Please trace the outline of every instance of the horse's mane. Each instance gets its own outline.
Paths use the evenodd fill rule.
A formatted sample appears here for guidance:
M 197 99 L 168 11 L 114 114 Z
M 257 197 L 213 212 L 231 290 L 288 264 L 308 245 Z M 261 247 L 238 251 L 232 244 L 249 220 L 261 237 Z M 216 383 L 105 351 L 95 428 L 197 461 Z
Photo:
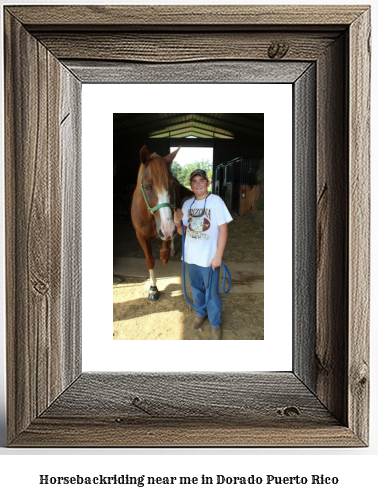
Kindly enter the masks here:
M 158 191 L 161 188 L 167 189 L 168 185 L 168 179 L 169 175 L 168 171 L 168 167 L 163 158 L 155 153 L 150 154 L 150 160 L 148 164 L 150 178 L 155 187 Z M 142 163 L 141 169 L 145 168 Z

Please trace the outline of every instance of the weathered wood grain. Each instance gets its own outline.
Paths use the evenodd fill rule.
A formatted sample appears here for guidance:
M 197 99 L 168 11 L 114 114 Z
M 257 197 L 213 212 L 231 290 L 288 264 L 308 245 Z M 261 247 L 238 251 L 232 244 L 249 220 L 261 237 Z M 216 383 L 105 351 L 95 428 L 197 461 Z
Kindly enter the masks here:
M 291 421 L 317 424 L 327 422 L 337 426 L 337 421 L 330 413 L 293 373 L 253 373 L 253 380 L 250 373 L 128 373 L 85 373 L 74 383 L 44 412 L 43 417 L 85 417 L 94 416 L 119 418 L 132 421 L 148 420 L 158 418 L 184 419 L 190 421 L 207 418 L 213 421 L 221 420 L 234 421 L 238 420 L 257 425 L 264 421 L 263 426 L 272 423 L 277 424 L 290 421 L 289 417 L 296 416 Z
M 294 346 L 293 353 L 293 370 L 312 391 L 316 390 L 317 370 L 315 355 L 316 329 L 316 186 L 317 167 L 316 162 L 316 65 L 312 64 L 297 80 L 293 86 L 293 101 L 294 119 L 293 130 L 294 134 L 293 147 L 293 212 L 294 222 L 293 227 L 294 233 L 293 244 L 294 290 L 293 299 L 294 311 L 293 318 L 294 322 L 293 339 Z
M 6 197 L 7 201 L 6 240 L 7 263 L 14 262 L 7 266 L 7 303 L 8 425 L 10 440 L 21 431 L 55 399 L 80 371 L 70 366 L 71 377 L 63 376 L 68 364 L 61 361 L 68 354 L 62 342 L 62 335 L 69 335 L 69 330 L 62 327 L 62 272 L 65 271 L 65 280 L 69 279 L 66 267 L 62 266 L 62 258 L 67 263 L 78 256 L 69 252 L 63 258 L 62 249 L 68 249 L 69 235 L 62 235 L 63 216 L 62 179 L 61 154 L 61 72 L 68 72 L 62 66 L 17 20 L 6 14 L 5 19 L 6 26 L 5 59 L 6 95 L 5 113 L 7 117 L 6 146 Z M 78 324 L 76 318 L 75 327 L 71 327 L 71 339 L 76 338 Z M 70 356 L 76 359 L 80 351 L 75 352 L 69 345 Z M 71 226 L 76 222 L 70 219 Z
M 82 294 L 81 271 L 82 256 L 81 247 L 82 235 L 81 212 L 82 187 L 81 178 L 81 82 L 61 65 L 60 118 L 60 144 L 61 152 L 60 159 L 62 182 L 61 188 L 62 204 L 62 260 L 61 264 L 62 274 L 61 278 L 62 310 L 62 342 L 62 370 L 61 374 L 63 387 L 67 386 L 81 373 L 82 345 L 81 327 L 82 319 Z
M 147 83 L 215 83 L 270 83 L 278 81 L 282 83 L 292 83 L 299 78 L 307 70 L 311 63 L 305 62 L 276 62 L 272 63 L 255 61 L 213 61 L 179 64 L 143 64 L 122 62 L 61 60 L 63 64 L 83 83 Z M 256 128 L 256 134 L 260 133 Z
M 338 34 L 330 32 L 320 33 L 282 33 L 273 31 L 266 33 L 223 32 L 219 33 L 145 33 L 141 32 L 133 33 L 66 33 L 62 36 L 58 36 L 54 33 L 44 32 L 36 32 L 36 37 L 59 59 L 71 59 L 121 61 L 175 63 L 188 61 L 229 60 L 283 60 L 313 61 L 319 58 L 326 48 L 334 42 Z
M 17 446 L 28 446 L 33 444 L 37 438 L 43 446 L 64 446 L 74 442 L 76 446 L 100 446 L 105 442 L 112 446 L 291 446 L 297 442 L 298 432 L 303 446 L 334 446 L 336 442 L 341 446 L 362 446 L 357 437 L 341 425 L 294 374 L 286 373 L 254 374 L 252 385 L 250 374 L 223 373 L 219 374 L 194 373 L 188 374 L 171 373 L 167 374 L 91 374 L 82 375 L 74 384 L 18 437 L 13 444 Z M 267 406 L 267 393 L 270 397 Z
M 8 402 L 12 418 L 8 420 L 9 434 L 14 437 L 60 393 L 60 387 L 55 386 L 51 371 L 58 367 L 51 365 L 51 335 L 60 331 L 59 316 L 59 304 L 55 302 L 54 285 L 60 283 L 52 278 L 52 273 L 60 273 L 60 238 L 51 220 L 56 215 L 60 227 L 60 211 L 54 211 L 54 206 L 60 206 L 59 191 L 59 171 L 50 168 L 50 144 L 55 158 L 57 146 L 53 132 L 48 141 L 49 126 L 46 110 L 49 79 L 54 79 L 54 71 L 49 72 L 47 51 L 13 18 L 6 16 L 5 21 L 8 35 L 5 42 L 5 58 L 6 98 L 5 113 L 8 121 L 5 150 L 7 166 L 6 173 L 7 220 L 6 235 L 7 256 L 14 258 L 14 265 L 7 268 L 7 287 L 10 292 L 7 303 L 8 387 Z M 23 48 L 22 54 L 16 49 L 20 44 Z M 54 113 L 54 99 L 52 99 L 52 117 Z
M 211 424 L 208 419 L 204 422 L 196 423 L 183 421 L 173 422 L 169 419 L 164 419 L 160 422 L 152 422 L 125 426 L 122 420 L 93 417 L 88 419 L 84 418 L 72 419 L 61 418 L 43 419 L 39 418 L 32 422 L 26 431 L 19 435 L 12 445 L 22 447 L 35 447 L 36 445 L 46 447 L 104 447 L 104 443 L 107 447 L 182 447 L 186 448 L 199 447 L 285 447 L 301 446 L 306 447 L 359 447 L 364 445 L 349 428 L 342 426 L 331 426 L 327 424 L 315 426 L 299 426 L 255 427 L 242 422 L 218 423 Z
M 365 11 L 350 27 L 350 60 L 352 77 L 350 82 L 349 103 L 349 159 L 349 227 L 349 297 L 348 332 L 349 418 L 348 423 L 351 429 L 368 442 L 369 431 L 367 423 L 369 410 L 369 341 L 370 319 L 370 247 L 369 243 L 370 227 L 370 89 L 370 29 L 370 11 Z
M 7 307 L 7 341 L 8 439 L 11 446 L 367 446 L 368 430 L 369 226 L 369 49 L 370 23 L 368 6 L 322 6 L 318 7 L 230 6 L 226 9 L 209 6 L 151 6 L 139 7 L 21 6 L 5 8 L 5 111 Z M 80 182 L 80 83 L 139 79 L 150 66 L 147 62 L 176 65 L 175 72 L 183 83 L 185 69 L 202 66 L 205 60 L 219 66 L 206 72 L 206 82 L 216 81 L 220 73 L 230 80 L 237 65 L 253 59 L 271 65 L 265 77 L 279 79 L 289 72 L 281 66 L 307 62 L 293 83 L 295 108 L 295 235 L 296 277 L 302 268 L 305 275 L 295 282 L 299 293 L 295 303 L 294 361 L 293 374 L 200 374 L 134 375 L 80 374 Z M 316 64 L 316 282 L 313 278 L 314 205 L 312 192 L 313 146 L 312 97 L 314 79 L 308 62 Z M 316 321 L 314 321 L 314 286 L 316 285 Z M 236 72 L 234 81 L 246 81 Z M 254 75 L 261 81 L 263 69 Z
M 347 330 L 348 304 L 348 188 L 349 184 L 348 165 L 348 112 L 346 107 L 348 86 L 345 76 L 347 69 L 347 35 L 340 37 L 336 43 L 329 48 L 318 62 L 317 69 L 318 80 L 317 91 L 317 135 L 318 139 L 317 150 L 317 328 L 315 351 L 317 363 L 317 373 L 316 392 L 325 405 L 343 422 L 347 424 L 347 383 L 348 369 L 347 362 L 348 340 Z
M 125 29 L 143 29 L 148 30 L 161 28 L 170 29 L 204 26 L 217 26 L 226 29 L 233 26 L 241 26 L 253 29 L 260 29 L 271 25 L 294 28 L 300 26 L 312 27 L 324 25 L 333 26 L 337 28 L 348 26 L 360 16 L 366 10 L 367 6 L 333 6 L 329 5 L 315 6 L 293 5 L 286 6 L 270 5 L 222 5 L 222 8 L 201 5 L 113 6 L 108 5 L 98 6 L 47 6 L 13 6 L 8 8 L 30 31 L 42 28 L 74 30 L 83 29 L 102 29 L 106 27 Z

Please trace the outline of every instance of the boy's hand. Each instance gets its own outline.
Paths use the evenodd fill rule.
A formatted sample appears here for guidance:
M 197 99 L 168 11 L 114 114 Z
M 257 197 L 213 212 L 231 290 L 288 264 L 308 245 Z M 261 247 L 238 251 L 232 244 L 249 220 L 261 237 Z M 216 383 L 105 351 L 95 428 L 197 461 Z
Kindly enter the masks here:
M 216 256 L 212 259 L 211 264 L 213 271 L 216 271 L 214 270 L 222 265 L 222 258 Z
M 179 225 L 183 217 L 183 213 L 181 209 L 176 209 L 174 212 L 174 223 Z
M 225 224 L 219 225 L 219 232 L 220 230 L 216 255 L 214 257 L 211 262 L 211 265 L 213 269 L 213 272 L 214 270 L 222 265 L 222 259 L 228 235 L 228 227 L 227 223 L 223 223 Z

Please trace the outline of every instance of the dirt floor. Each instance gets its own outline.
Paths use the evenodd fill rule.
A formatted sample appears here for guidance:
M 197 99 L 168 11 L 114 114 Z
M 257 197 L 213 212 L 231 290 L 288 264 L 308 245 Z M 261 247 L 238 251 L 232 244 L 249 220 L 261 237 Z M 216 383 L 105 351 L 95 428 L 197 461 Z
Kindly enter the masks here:
M 175 255 L 166 266 L 160 266 L 167 273 L 158 275 L 157 284 L 161 296 L 158 301 L 152 302 L 147 299 L 149 285 L 148 280 L 148 271 L 145 265 L 144 256 L 135 235 L 130 219 L 114 219 L 114 262 L 128 262 L 128 267 L 115 266 L 113 281 L 113 316 L 114 320 L 113 339 L 118 340 L 211 340 L 211 328 L 207 320 L 201 329 L 195 330 L 190 328 L 196 313 L 187 302 L 182 292 L 181 277 L 181 238 L 175 237 Z M 229 236 L 223 261 L 230 269 L 232 277 L 232 288 L 229 294 L 223 295 L 222 330 L 224 340 L 264 340 L 264 307 L 263 274 L 264 238 L 263 220 L 264 212 L 247 212 L 242 216 L 233 215 L 234 219 L 229 225 Z M 153 252 L 157 261 L 161 244 L 157 237 L 153 242 Z M 189 283 L 187 285 L 189 299 L 192 300 Z

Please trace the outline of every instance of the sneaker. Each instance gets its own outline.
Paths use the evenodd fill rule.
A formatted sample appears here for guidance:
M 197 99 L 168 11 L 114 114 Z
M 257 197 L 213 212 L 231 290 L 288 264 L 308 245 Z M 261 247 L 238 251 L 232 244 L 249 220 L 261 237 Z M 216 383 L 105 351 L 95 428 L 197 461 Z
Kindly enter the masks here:
M 212 340 L 221 340 L 222 336 L 222 331 L 221 327 L 216 327 L 218 328 L 212 328 Z
M 196 317 L 193 322 L 192 325 L 192 329 L 196 329 L 200 328 L 203 323 L 205 320 L 207 316 L 206 315 L 203 317 Z

